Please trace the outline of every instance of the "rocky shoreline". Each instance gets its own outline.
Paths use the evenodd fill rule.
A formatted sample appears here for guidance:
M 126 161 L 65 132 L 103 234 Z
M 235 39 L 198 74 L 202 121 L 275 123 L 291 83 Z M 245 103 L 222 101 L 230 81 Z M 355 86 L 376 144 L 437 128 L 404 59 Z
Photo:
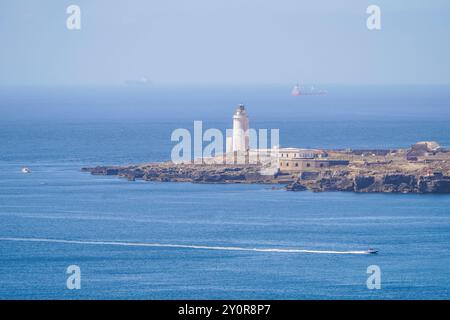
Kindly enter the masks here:
M 372 150 L 365 153 L 360 150 L 354 151 L 329 151 L 330 155 L 349 158 L 349 164 L 330 168 L 304 170 L 297 172 L 285 172 L 281 170 L 271 175 L 261 175 L 262 165 L 202 164 L 175 164 L 170 162 L 123 166 L 103 166 L 82 168 L 82 172 L 88 172 L 95 175 L 117 176 L 133 181 L 137 179 L 148 181 L 206 183 L 278 184 L 288 191 L 300 191 L 309 190 L 314 192 L 335 191 L 348 191 L 360 193 L 378 192 L 385 193 L 415 193 L 424 194 L 429 193 L 450 194 L 450 152 L 442 149 L 438 152 L 413 153 L 413 148 L 376 152 Z
M 167 162 L 165 163 L 153 163 L 140 165 L 124 166 L 101 166 L 90 168 L 82 168 L 82 172 L 89 172 L 94 175 L 118 176 L 133 181 L 137 179 L 141 179 L 147 181 L 170 182 L 214 183 L 257 183 L 274 184 L 279 183 L 274 176 L 267 176 L 261 175 L 259 171 L 261 167 L 257 165 L 220 165 L 216 164 L 210 165 L 180 164 L 174 164 Z
M 385 174 L 381 173 L 377 173 L 361 175 L 354 175 L 347 171 L 328 172 L 320 173 L 314 178 L 308 177 L 300 178 L 296 181 L 286 186 L 286 190 L 295 191 L 311 190 L 316 192 L 327 191 L 349 191 L 363 193 L 379 192 L 384 193 L 450 193 L 450 176 L 444 176 L 438 173 L 425 176 L 403 173 L 391 173 Z

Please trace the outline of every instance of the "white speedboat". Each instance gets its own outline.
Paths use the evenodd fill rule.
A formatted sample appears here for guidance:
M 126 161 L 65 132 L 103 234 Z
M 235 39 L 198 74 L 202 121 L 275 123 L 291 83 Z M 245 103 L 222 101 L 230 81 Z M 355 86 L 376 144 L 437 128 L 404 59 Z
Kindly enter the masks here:
M 24 166 L 21 170 L 22 173 L 27 174 L 27 173 L 31 173 L 31 170 L 29 168 L 25 167 Z
M 368 254 L 377 254 L 378 252 L 379 251 L 372 248 L 369 248 L 367 251 Z

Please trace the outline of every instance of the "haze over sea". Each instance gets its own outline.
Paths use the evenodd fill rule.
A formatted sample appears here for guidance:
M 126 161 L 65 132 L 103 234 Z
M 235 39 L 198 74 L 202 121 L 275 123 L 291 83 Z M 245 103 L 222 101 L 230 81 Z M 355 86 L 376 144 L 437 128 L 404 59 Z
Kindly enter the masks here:
M 204 128 L 231 128 L 231 114 L 238 103 L 246 104 L 252 128 L 279 128 L 281 146 L 325 148 L 403 148 L 422 140 L 434 140 L 450 148 L 450 91 L 448 86 L 323 86 L 328 95 L 291 97 L 289 85 L 253 87 L 211 86 L 199 87 L 167 86 L 96 88 L 43 87 L 39 88 L 4 87 L 0 89 L 0 299 L 7 299 L 111 299 L 218 299 L 448 299 L 450 295 L 450 195 L 377 194 L 288 192 L 265 185 L 214 185 L 179 183 L 130 182 L 113 177 L 93 176 L 80 172 L 80 168 L 86 166 L 136 163 L 168 160 L 174 143 L 169 140 L 172 130 L 179 128 L 192 129 L 194 120 L 204 120 Z M 66 290 L 66 267 L 74 264 L 81 267 L 81 290 Z M 382 289 L 368 290 L 366 268 L 377 264 L 382 270 Z M 317 251 L 362 251 L 370 247 L 379 249 L 379 255 L 294 252 L 295 249 Z M 25 166 L 31 168 L 32 174 L 21 174 L 20 169 Z M 272 252 L 245 250 L 253 249 L 280 249 Z

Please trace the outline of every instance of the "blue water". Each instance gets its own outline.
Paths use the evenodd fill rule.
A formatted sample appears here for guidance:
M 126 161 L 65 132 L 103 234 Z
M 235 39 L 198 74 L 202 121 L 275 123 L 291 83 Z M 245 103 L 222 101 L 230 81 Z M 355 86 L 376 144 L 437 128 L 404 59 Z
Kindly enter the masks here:
M 238 88 L 186 89 L 177 96 L 169 95 L 167 87 L 148 90 L 76 89 L 75 94 L 68 89 L 49 89 L 12 88 L 0 90 L 0 224 L 0 299 L 76 299 L 80 298 L 197 299 L 229 298 L 261 299 L 449 299 L 450 292 L 450 195 L 418 195 L 288 192 L 261 185 L 200 185 L 184 183 L 168 183 L 130 182 L 113 177 L 93 176 L 80 172 L 80 167 L 103 164 L 120 164 L 168 160 L 173 145 L 169 134 L 176 128 L 192 128 L 192 120 L 205 120 L 205 127 L 226 128 L 235 105 L 242 102 L 248 105 L 252 127 L 279 128 L 281 144 L 288 146 L 342 148 L 405 147 L 419 140 L 435 140 L 450 148 L 450 101 L 448 88 L 433 87 L 429 88 L 329 88 L 330 94 L 325 97 L 308 97 L 304 100 L 289 97 L 289 88 L 268 88 Z M 196 248 L 191 246 L 339 251 L 359 251 L 373 246 L 381 251 L 378 255 L 275 252 Z M 66 268 L 73 263 L 81 268 L 81 290 L 66 290 Z M 382 272 L 380 290 L 367 290 L 368 265 L 378 265 Z M 29 166 L 33 171 L 28 176 L 20 173 L 21 166 Z M 155 244 L 184 245 L 188 247 L 145 246 Z M 54 239 L 80 241 L 76 243 L 56 243 Z M 143 246 L 129 246 L 138 242 Z

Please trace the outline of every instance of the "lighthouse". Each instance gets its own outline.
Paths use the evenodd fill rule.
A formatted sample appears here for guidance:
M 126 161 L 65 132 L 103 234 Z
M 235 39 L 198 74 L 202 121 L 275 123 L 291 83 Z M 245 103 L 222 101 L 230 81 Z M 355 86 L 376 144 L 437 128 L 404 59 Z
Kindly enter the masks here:
M 232 152 L 244 153 L 249 150 L 249 122 L 247 114 L 244 105 L 240 104 L 236 110 L 233 116 L 233 124 L 232 147 Z

